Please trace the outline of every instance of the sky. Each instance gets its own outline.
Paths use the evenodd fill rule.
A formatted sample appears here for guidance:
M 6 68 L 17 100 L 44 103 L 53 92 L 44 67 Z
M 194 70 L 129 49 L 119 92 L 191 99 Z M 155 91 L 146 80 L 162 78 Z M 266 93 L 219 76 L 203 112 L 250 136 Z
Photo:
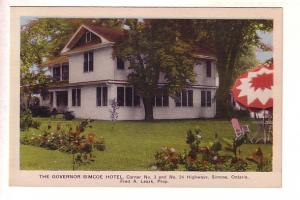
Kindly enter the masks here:
M 256 56 L 258 60 L 260 63 L 264 63 L 267 60 L 273 57 L 272 52 L 273 51 L 269 51 L 265 52 L 257 48 L 256 51 Z M 273 46 L 272 44 L 273 42 L 273 36 L 272 32 L 267 32 L 259 31 L 257 32 L 263 43 Z M 32 20 L 37 19 L 37 17 L 29 16 L 22 16 L 20 22 L 21 20 L 21 25 L 24 25 L 28 23 Z
M 273 36 L 272 32 L 268 32 L 258 31 L 258 34 L 260 38 L 261 36 L 261 40 L 262 42 L 271 46 L 274 46 L 272 45 L 273 43 Z M 259 62 L 262 63 L 267 60 L 273 57 L 272 52 L 273 51 L 269 51 L 263 52 L 262 50 L 258 49 L 256 51 L 256 56 Z

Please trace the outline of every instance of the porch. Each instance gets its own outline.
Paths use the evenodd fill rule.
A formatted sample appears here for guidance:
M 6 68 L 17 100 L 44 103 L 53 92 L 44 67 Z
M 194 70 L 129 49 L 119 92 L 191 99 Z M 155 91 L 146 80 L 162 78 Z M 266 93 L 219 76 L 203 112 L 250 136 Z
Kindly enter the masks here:
M 68 90 L 57 90 L 55 91 L 50 91 L 50 104 L 51 110 L 56 109 L 58 113 L 62 113 L 68 110 Z

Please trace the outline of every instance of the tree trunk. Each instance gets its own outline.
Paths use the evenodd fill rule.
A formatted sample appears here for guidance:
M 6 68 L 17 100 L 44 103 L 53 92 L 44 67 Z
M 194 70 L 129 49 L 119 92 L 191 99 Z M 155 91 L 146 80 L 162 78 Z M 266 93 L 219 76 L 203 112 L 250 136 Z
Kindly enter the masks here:
M 153 110 L 152 99 L 151 97 L 144 97 L 143 99 L 145 114 L 145 119 L 146 121 L 150 121 L 154 120 L 153 114 Z
M 216 115 L 220 118 L 228 118 L 230 114 L 229 112 L 230 110 L 229 95 L 230 89 L 229 80 L 231 77 L 228 70 L 228 58 L 220 56 L 223 55 L 223 52 L 219 54 L 220 59 L 218 60 L 217 69 L 218 67 L 219 81 L 219 87 L 217 90 L 216 99 L 217 111 Z

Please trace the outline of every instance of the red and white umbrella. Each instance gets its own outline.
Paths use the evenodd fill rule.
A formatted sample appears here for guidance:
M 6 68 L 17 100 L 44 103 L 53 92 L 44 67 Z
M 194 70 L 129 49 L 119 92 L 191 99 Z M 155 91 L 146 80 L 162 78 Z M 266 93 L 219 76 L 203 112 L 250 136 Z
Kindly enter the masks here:
M 262 64 L 247 72 L 242 74 L 236 81 L 232 88 L 232 92 L 234 100 L 241 105 L 246 108 L 252 110 L 264 110 L 269 109 L 273 107 L 273 95 L 272 91 L 273 87 L 273 66 L 265 65 L 267 64 Z

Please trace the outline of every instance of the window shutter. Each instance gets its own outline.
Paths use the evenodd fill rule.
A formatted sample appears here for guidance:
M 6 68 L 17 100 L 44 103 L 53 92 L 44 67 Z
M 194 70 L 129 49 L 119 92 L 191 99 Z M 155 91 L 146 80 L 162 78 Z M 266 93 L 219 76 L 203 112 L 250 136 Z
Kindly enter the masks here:
M 193 90 L 188 90 L 188 106 L 192 107 L 193 105 Z
M 89 65 L 88 69 L 89 67 L 88 71 L 93 71 L 93 62 L 94 64 L 93 59 L 93 52 L 89 52 L 89 62 L 88 67 Z
M 77 106 L 81 106 L 81 89 L 77 89 Z
M 76 89 L 72 89 L 72 106 L 76 106 Z
M 132 99 L 133 101 L 132 97 L 133 95 L 132 88 L 130 87 L 126 87 L 125 93 L 126 91 L 126 97 L 125 102 L 126 100 L 126 106 L 132 106 Z
M 210 107 L 211 107 L 211 91 L 207 91 L 207 106 Z
M 120 106 L 124 106 L 124 87 L 117 87 L 117 101 L 119 105 Z
M 88 70 L 88 53 L 84 53 L 84 72 L 87 72 Z
M 201 106 L 204 107 L 206 106 L 206 91 L 201 91 Z
M 182 92 L 182 106 L 187 106 L 187 92 L 188 91 L 184 90 Z
M 211 77 L 211 61 L 209 60 L 207 60 L 206 65 L 206 71 L 207 77 Z
M 97 87 L 96 96 L 96 98 L 97 106 L 101 106 L 101 87 Z
M 107 87 L 103 87 L 102 90 L 102 96 L 103 100 L 102 104 L 103 106 L 107 106 Z

